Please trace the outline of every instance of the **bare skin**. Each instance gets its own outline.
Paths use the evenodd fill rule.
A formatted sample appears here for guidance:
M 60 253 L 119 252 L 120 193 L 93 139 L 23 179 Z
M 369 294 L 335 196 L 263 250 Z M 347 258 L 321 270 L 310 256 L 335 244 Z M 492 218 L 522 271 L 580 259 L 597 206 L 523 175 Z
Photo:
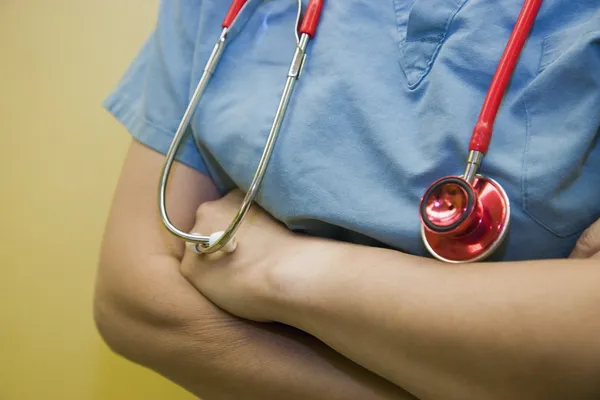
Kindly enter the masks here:
M 204 297 L 180 274 L 184 245 L 165 231 L 159 219 L 157 207 L 157 184 L 163 156 L 134 141 L 131 145 L 116 192 L 107 226 L 100 259 L 95 300 L 95 319 L 102 337 L 115 352 L 170 379 L 203 399 L 341 399 L 415 399 L 403 390 L 343 357 L 316 339 L 293 328 L 277 324 L 255 323 L 235 317 L 218 308 Z M 172 175 L 168 192 L 168 204 L 171 217 L 181 229 L 190 230 L 194 224 L 196 210 L 201 203 L 219 198 L 217 190 L 207 177 L 183 165 L 177 165 Z
M 362 246 L 303 236 L 289 231 L 259 207 L 255 207 L 245 225 L 238 233 L 238 248 L 234 254 L 206 257 L 187 252 L 181 271 L 204 295 L 229 312 L 255 321 L 277 321 L 303 330 L 315 336 L 349 358 L 411 392 L 420 399 L 461 400 L 529 400 L 600 399 L 600 290 L 600 221 L 589 228 L 580 240 L 569 259 L 467 264 L 451 267 L 428 258 L 417 257 L 390 250 Z M 210 232 L 226 225 L 239 207 L 242 193 L 234 192 L 220 200 L 203 204 L 199 209 L 195 230 Z

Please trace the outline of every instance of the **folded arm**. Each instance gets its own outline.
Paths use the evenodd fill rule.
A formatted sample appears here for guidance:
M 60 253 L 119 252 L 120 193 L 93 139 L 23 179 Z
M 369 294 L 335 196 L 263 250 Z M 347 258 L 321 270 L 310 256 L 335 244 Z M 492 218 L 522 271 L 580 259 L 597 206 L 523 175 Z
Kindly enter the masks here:
M 108 222 L 101 254 L 95 302 L 95 317 L 99 332 L 112 349 L 123 356 L 163 375 L 204 399 L 411 399 L 404 391 L 353 363 L 310 336 L 283 325 L 253 323 L 234 317 L 219 309 L 206 299 L 182 277 L 179 271 L 184 248 L 181 242 L 172 237 L 162 228 L 157 211 L 157 181 L 164 157 L 133 141 L 124 167 Z M 219 197 L 209 179 L 187 167 L 177 165 L 170 181 L 168 193 L 170 216 L 181 229 L 188 230 L 193 226 L 195 212 L 199 204 Z
M 357 363 L 402 387 L 423 400 L 510 400 L 600 399 L 600 254 L 600 221 L 583 235 L 571 259 L 518 262 L 483 263 L 452 266 L 390 250 L 367 247 L 293 234 L 256 207 L 238 233 L 238 247 L 235 253 L 183 270 L 184 274 L 203 294 L 228 311 L 253 320 L 281 322 L 308 332 Z M 241 194 L 235 193 L 199 208 L 198 229 L 223 227 L 240 206 Z
M 289 324 L 312 334 L 351 359 L 410 391 L 421 399 L 465 400 L 508 399 L 600 399 L 600 258 L 557 260 L 467 265 L 456 267 L 391 251 L 337 243 L 310 240 L 302 247 L 303 260 L 280 270 L 272 299 L 270 319 Z

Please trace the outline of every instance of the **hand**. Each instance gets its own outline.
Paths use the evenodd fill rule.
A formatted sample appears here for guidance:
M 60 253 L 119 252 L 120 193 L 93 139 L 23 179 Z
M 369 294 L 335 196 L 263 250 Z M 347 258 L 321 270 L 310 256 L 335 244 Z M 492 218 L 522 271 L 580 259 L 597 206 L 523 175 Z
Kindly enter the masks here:
M 231 313 L 241 317 L 257 321 L 269 321 L 269 295 L 273 281 L 273 271 L 279 264 L 288 261 L 302 240 L 256 205 L 253 205 L 236 235 L 237 247 L 233 253 L 218 252 L 210 255 L 200 255 L 190 250 L 187 251 L 181 264 L 181 273 L 206 297 L 220 307 Z M 245 195 L 237 189 L 219 200 L 202 204 L 196 214 L 196 223 L 192 231 L 208 235 L 213 232 L 225 230 L 239 209 Z
M 592 225 L 587 229 L 585 230 L 577 242 L 575 247 L 571 253 L 570 258 L 600 258 L 600 219 Z

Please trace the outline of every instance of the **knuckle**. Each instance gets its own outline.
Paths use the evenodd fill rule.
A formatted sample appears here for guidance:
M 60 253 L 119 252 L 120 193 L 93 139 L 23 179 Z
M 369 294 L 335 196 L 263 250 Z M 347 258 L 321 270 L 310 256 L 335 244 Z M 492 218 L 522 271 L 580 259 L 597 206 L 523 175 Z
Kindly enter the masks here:
M 201 220 L 204 217 L 208 216 L 214 208 L 214 206 L 212 202 L 203 202 L 198 208 L 196 212 L 196 216 L 197 220 Z

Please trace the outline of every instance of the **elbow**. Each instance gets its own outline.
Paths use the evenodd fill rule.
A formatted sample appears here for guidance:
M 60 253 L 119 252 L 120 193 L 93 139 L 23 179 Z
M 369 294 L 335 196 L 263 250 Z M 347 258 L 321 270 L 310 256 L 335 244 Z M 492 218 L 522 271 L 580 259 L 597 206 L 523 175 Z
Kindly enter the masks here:
M 100 337 L 110 350 L 117 354 L 129 359 L 132 359 L 131 355 L 134 341 L 127 327 L 139 323 L 134 319 L 130 318 L 114 301 L 115 300 L 105 293 L 98 293 L 98 289 L 94 296 L 93 309 L 93 316 L 96 329 Z
M 221 338 L 214 331 L 214 313 L 204 312 L 200 305 L 184 295 L 186 287 L 179 286 L 180 282 L 171 276 L 171 268 L 156 268 L 164 275 L 133 273 L 137 268 L 129 268 L 124 265 L 111 265 L 106 261 L 101 261 L 93 301 L 93 319 L 100 337 L 112 352 L 128 360 L 153 370 L 170 372 L 179 369 L 179 365 L 192 354 L 202 364 L 206 363 L 222 350 Z
M 180 385 L 199 396 L 205 393 L 212 385 L 210 380 L 221 350 L 221 336 L 210 332 L 206 327 L 210 323 L 202 314 L 190 316 L 189 304 L 177 298 L 176 294 L 167 302 L 156 300 L 166 293 L 177 293 L 179 287 L 170 285 L 168 279 L 163 280 L 165 288 L 149 290 L 151 280 L 135 279 L 126 273 L 127 268 L 106 268 L 101 264 L 93 300 L 93 316 L 96 328 L 101 338 L 111 351 L 121 357 L 155 372 Z
M 181 325 L 173 316 L 161 314 L 159 310 L 153 310 L 145 299 L 133 293 L 119 291 L 118 285 L 113 286 L 99 279 L 96 287 L 93 304 L 93 317 L 96 329 L 100 337 L 110 350 L 118 355 L 135 363 L 152 368 L 163 363 L 178 350 L 174 346 L 179 342 L 174 338 L 184 330 L 177 328 Z
M 119 298 L 103 287 L 97 287 L 93 304 L 93 316 L 96 329 L 101 339 L 111 351 L 131 361 L 138 363 L 142 363 L 141 354 L 142 350 L 140 344 L 136 342 L 135 338 L 140 332 L 136 333 L 140 326 L 147 325 L 140 314 L 130 313 L 130 306 L 125 306 Z M 147 329 L 144 337 L 153 336 Z

